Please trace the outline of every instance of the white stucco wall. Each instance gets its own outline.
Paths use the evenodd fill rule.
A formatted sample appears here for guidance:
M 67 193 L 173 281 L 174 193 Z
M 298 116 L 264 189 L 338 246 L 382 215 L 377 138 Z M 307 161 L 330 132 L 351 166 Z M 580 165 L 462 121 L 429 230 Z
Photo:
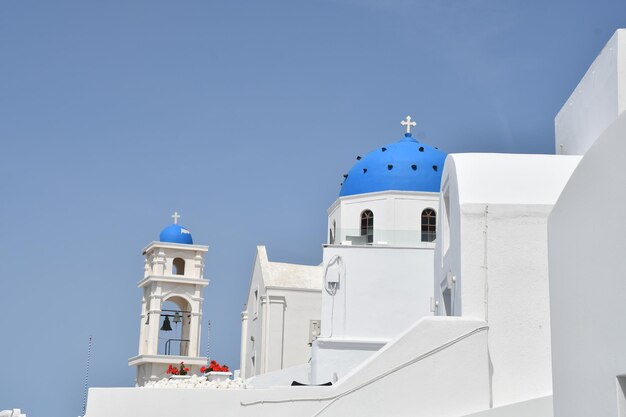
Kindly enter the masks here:
M 492 367 L 492 399 L 494 407 L 551 395 L 551 370 L 547 235 L 547 218 L 561 191 L 580 159 L 576 156 L 475 154 L 448 155 L 444 169 L 442 181 L 441 220 L 435 253 L 435 296 L 438 303 L 437 313 L 441 315 L 450 314 L 483 319 L 490 325 L 489 350 Z M 452 305 L 446 308 L 443 293 L 446 288 L 450 288 Z
M 308 363 L 311 356 L 311 350 L 309 332 L 311 320 L 320 320 L 321 310 L 321 296 L 319 290 L 277 289 L 267 290 L 272 294 L 284 297 L 286 299 L 284 315 L 283 349 L 280 369 Z
M 626 211 L 626 166 L 623 159 L 626 154 L 626 115 L 622 114 L 603 134 L 587 152 L 555 206 L 549 220 L 549 249 L 553 355 L 554 401 L 555 417 L 605 417 L 626 416 L 625 387 L 619 385 L 617 377 L 626 375 L 626 282 L 623 272 L 626 268 L 625 250 L 626 222 L 624 218 Z M 617 405 L 622 400 L 622 409 Z
M 626 108 L 626 30 L 619 28 L 607 43 L 590 67 L 558 114 L 555 119 L 555 148 L 557 154 L 583 155 L 596 139 Z
M 335 255 L 341 257 L 343 264 L 338 291 L 334 297 L 326 291 L 322 290 L 322 337 L 352 338 L 365 339 L 371 338 L 388 339 L 396 336 L 421 317 L 430 315 L 430 298 L 433 291 L 431 278 L 433 273 L 432 256 L 433 250 L 427 248 L 358 246 L 324 245 L 323 264 L 326 265 Z
M 322 292 L 321 336 L 313 346 L 312 359 L 312 383 L 321 383 L 329 381 L 335 377 L 340 378 L 422 317 L 432 315 L 429 302 L 433 292 L 433 248 L 411 247 L 325 245 L 323 259 L 325 282 Z M 332 277 L 339 278 L 339 283 L 335 295 L 325 289 Z M 334 259 L 339 259 L 340 263 L 330 263 Z

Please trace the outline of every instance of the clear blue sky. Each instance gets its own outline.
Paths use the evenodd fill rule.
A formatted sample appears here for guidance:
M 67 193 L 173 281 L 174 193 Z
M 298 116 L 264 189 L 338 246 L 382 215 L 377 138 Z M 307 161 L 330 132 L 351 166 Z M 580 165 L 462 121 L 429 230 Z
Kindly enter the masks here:
M 166 1 L 56 1 L 0 0 L 0 409 L 20 407 L 31 417 L 77 416 L 81 411 L 87 340 L 94 335 L 90 386 L 130 386 L 135 375 L 126 360 L 137 353 L 141 291 L 135 287 L 142 274 L 142 250 L 171 221 L 170 214 L 178 209 L 197 243 L 210 245 L 205 273 L 212 281 L 206 292 L 205 317 L 213 322 L 212 357 L 238 368 L 240 319 L 257 243 L 266 245 L 270 260 L 318 264 L 326 231 L 326 208 L 336 199 L 342 178 L 358 155 L 402 137 L 400 122 L 408 113 L 418 122 L 417 137 L 448 152 L 478 152 L 553 153 L 553 117 L 615 29 L 626 25 L 626 2 L 619 0 L 554 1 L 466 0 Z

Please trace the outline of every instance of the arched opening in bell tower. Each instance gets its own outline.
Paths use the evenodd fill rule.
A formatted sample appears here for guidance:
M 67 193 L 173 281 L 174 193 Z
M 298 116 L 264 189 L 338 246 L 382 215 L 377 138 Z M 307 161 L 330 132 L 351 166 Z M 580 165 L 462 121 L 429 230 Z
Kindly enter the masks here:
M 167 298 L 162 304 L 159 326 L 158 355 L 165 355 L 188 356 L 190 339 L 191 307 L 189 302 L 181 296 L 174 296 Z
M 172 263 L 173 267 L 173 275 L 184 275 L 185 273 L 185 263 L 184 259 L 180 258 L 175 258 Z

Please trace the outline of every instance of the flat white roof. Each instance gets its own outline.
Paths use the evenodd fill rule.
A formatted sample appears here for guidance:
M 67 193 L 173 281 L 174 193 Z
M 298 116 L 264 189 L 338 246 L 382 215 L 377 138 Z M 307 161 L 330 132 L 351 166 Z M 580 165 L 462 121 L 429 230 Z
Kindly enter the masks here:
M 554 205 L 568 180 L 583 156 L 526 154 L 465 153 L 463 154 L 449 154 L 445 162 L 442 180 L 442 188 L 447 183 L 456 182 L 460 204 L 483 203 L 500 204 L 543 204 Z
M 314 289 L 322 290 L 322 267 L 296 264 L 273 262 L 268 262 L 268 268 L 270 273 L 265 285 L 267 286 L 295 288 Z
M 272 262 L 268 260 L 266 247 L 260 244 L 257 248 L 257 255 L 260 259 L 262 271 L 262 278 L 266 287 L 275 287 L 307 289 L 321 290 L 323 278 L 322 276 L 323 272 L 321 265 L 316 266 L 276 262 Z

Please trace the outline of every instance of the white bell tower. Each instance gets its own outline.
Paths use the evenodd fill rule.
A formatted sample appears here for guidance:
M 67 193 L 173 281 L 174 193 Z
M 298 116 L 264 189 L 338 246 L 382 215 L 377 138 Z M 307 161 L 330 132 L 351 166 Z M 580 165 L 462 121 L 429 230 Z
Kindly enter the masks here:
M 175 212 L 173 216 L 174 223 L 162 230 L 160 240 L 152 242 L 142 250 L 145 257 L 144 274 L 138 285 L 143 291 L 138 355 L 129 359 L 129 366 L 137 366 L 136 385 L 143 386 L 148 380 L 157 380 L 165 376 L 168 365 L 179 366 L 182 361 L 193 372 L 198 372 L 200 367 L 207 364 L 207 358 L 199 356 L 202 316 L 203 289 L 209 284 L 209 280 L 203 278 L 204 256 L 209 246 L 194 245 L 190 232 L 178 224 L 179 215 Z

